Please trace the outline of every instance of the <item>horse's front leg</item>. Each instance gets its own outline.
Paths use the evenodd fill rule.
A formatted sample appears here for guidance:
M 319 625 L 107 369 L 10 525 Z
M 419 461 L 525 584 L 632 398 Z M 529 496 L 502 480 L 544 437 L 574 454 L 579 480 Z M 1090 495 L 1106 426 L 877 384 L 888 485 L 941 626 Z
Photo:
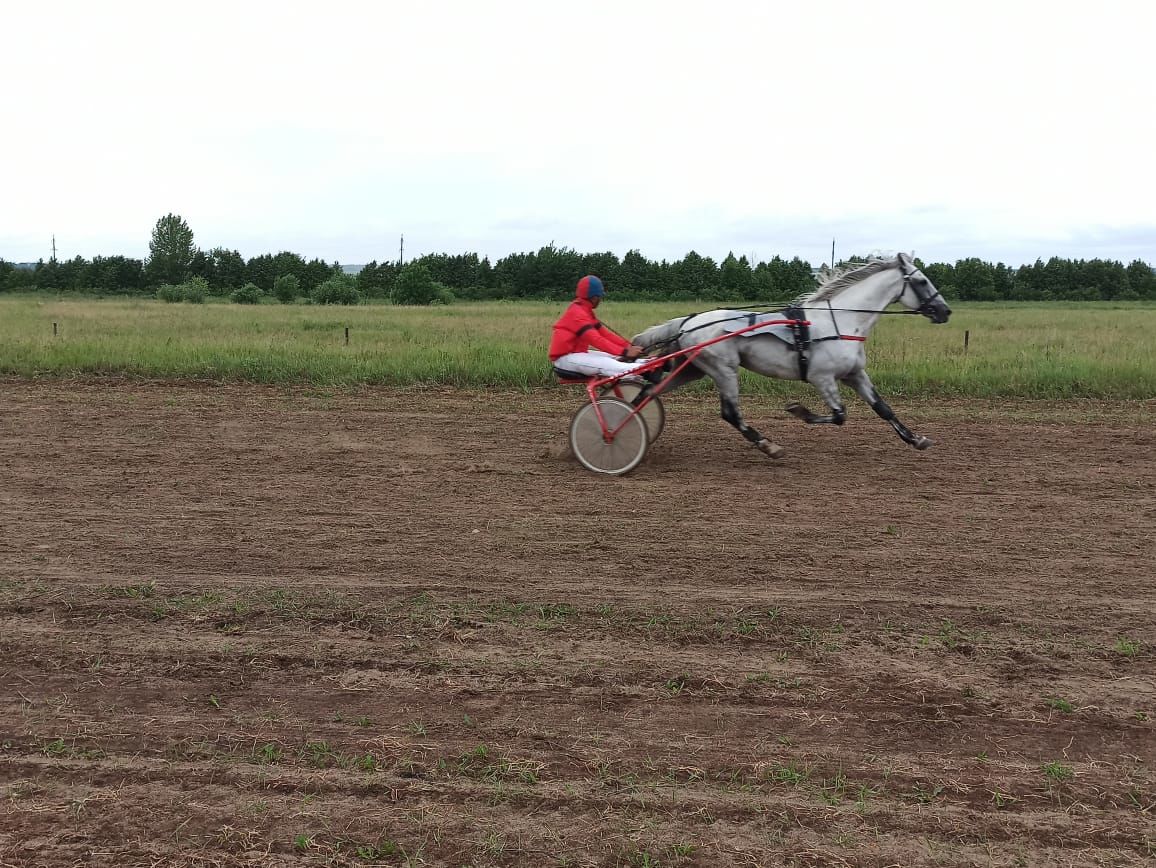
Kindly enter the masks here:
M 768 456 L 775 459 L 784 457 L 786 451 L 783 447 L 768 440 L 757 430 L 747 425 L 740 412 L 738 398 L 738 380 L 737 371 L 730 370 L 724 373 L 718 372 L 710 372 L 719 389 L 721 405 L 721 417 L 735 428 L 747 439 Z
M 785 408 L 788 412 L 809 424 L 828 424 L 843 425 L 846 416 L 837 385 L 833 377 L 824 377 L 819 379 L 809 380 L 832 411 L 830 415 L 817 415 L 798 402 L 793 402 Z
M 904 441 L 918 450 L 924 450 L 933 445 L 933 441 L 926 437 L 915 433 L 908 429 L 896 416 L 888 404 L 880 397 L 867 373 L 861 370 L 852 376 L 845 378 L 844 382 L 851 386 L 870 407 L 883 419 L 887 421 Z

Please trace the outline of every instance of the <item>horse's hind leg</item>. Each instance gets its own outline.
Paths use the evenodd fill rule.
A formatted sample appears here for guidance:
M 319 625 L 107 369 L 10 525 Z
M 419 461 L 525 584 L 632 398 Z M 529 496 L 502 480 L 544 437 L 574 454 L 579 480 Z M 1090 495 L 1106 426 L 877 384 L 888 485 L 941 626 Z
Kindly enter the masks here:
M 899 420 L 886 402 L 880 397 L 866 371 L 860 371 L 844 379 L 880 417 L 887 421 L 904 441 L 918 450 L 928 449 L 933 443 L 929 438 L 915 433 L 910 430 Z
M 715 381 L 720 393 L 721 409 L 721 417 L 735 428 L 761 451 L 772 458 L 782 458 L 786 451 L 783 447 L 768 440 L 758 431 L 745 423 L 740 412 L 738 398 L 738 371 L 729 369 L 724 371 L 708 371 Z
M 840 425 L 844 424 L 846 415 L 835 379 L 828 376 L 810 381 L 812 386 L 819 392 L 824 401 L 832 411 L 830 415 L 823 416 L 812 413 L 808 408 L 797 402 L 793 402 L 785 408 L 788 412 L 809 424 L 831 424 Z

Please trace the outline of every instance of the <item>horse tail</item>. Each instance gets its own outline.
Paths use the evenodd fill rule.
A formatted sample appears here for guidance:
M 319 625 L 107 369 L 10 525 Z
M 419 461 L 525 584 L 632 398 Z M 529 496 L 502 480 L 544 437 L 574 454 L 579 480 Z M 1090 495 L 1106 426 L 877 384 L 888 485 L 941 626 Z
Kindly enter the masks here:
M 654 347 L 675 349 L 674 345 L 681 334 L 682 325 L 689 318 L 684 316 L 675 318 L 650 328 L 633 337 L 630 343 L 642 347 L 648 351 Z

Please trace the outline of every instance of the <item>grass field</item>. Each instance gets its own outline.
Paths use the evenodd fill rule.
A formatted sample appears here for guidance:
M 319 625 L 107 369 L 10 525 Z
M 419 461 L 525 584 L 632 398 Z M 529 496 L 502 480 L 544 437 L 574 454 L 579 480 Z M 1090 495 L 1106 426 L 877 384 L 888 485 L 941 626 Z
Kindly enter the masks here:
M 367 384 L 529 388 L 550 383 L 546 352 L 550 326 L 563 307 L 560 303 L 517 302 L 466 303 L 429 308 L 370 305 L 348 308 L 266 305 L 259 306 L 166 304 L 151 300 L 95 300 L 26 296 L 0 297 L 0 374 L 25 376 L 124 375 L 143 378 L 206 379 L 333 386 Z M 868 345 L 868 370 L 883 393 L 892 395 L 1050 398 L 1091 397 L 1146 399 L 1156 396 L 1156 306 L 1150 303 L 956 304 L 950 324 L 934 327 L 921 317 L 888 317 L 877 326 Z M 602 311 L 607 323 L 628 335 L 668 318 L 716 306 L 711 304 L 611 302 Z M 785 393 L 791 386 L 748 375 L 743 390 L 758 394 Z

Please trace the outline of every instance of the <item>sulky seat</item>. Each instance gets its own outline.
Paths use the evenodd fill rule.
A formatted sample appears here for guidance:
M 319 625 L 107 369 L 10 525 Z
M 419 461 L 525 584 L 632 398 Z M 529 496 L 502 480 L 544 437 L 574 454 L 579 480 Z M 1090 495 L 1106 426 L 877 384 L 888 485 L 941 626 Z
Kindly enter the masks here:
M 569 385 L 584 384 L 595 378 L 580 373 L 559 368 L 555 366 L 552 370 L 560 384 Z

